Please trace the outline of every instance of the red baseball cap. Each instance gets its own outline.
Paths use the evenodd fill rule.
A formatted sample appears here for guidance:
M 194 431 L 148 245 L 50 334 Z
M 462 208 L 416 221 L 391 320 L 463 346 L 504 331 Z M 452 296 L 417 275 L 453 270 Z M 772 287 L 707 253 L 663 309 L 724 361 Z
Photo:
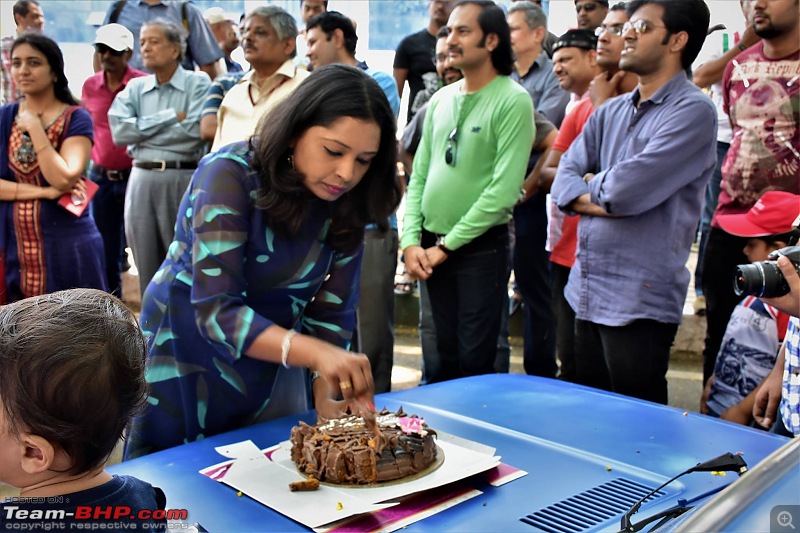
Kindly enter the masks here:
M 744 237 L 758 237 L 782 234 L 792 231 L 794 222 L 800 214 L 800 195 L 793 194 L 785 191 L 767 191 L 748 212 L 743 214 L 718 215 L 717 221 L 723 230 L 733 235 Z

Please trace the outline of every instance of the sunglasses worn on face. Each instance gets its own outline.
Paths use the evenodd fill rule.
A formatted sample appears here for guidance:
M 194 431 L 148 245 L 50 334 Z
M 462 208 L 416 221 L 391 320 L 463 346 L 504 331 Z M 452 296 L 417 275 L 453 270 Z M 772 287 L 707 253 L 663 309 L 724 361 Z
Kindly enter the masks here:
M 106 45 L 102 44 L 96 44 L 95 48 L 98 54 L 103 55 L 109 52 L 113 56 L 118 57 L 123 55 L 125 51 L 118 51 L 111 48 Z
M 639 19 L 631 23 L 630 21 L 625 23 L 622 28 L 622 34 L 627 33 L 631 28 L 635 31 L 637 35 L 643 35 L 648 32 L 654 29 L 661 28 L 666 28 L 666 26 L 660 25 L 652 25 L 643 19 Z
M 623 36 L 624 30 L 624 25 L 620 24 L 607 26 L 602 25 L 595 29 L 595 34 L 598 38 L 602 36 L 605 32 L 609 32 L 610 34 L 619 37 Z
M 580 13 L 582 10 L 588 13 L 592 12 L 598 8 L 598 4 L 594 3 L 587 3 L 589 4 L 580 5 L 576 5 L 575 10 L 576 8 L 576 13 Z
M 456 140 L 458 132 L 458 126 L 451 131 L 448 137 L 447 142 L 447 148 L 445 154 L 445 160 L 446 164 L 451 166 L 455 166 L 456 162 L 457 148 L 457 142 Z

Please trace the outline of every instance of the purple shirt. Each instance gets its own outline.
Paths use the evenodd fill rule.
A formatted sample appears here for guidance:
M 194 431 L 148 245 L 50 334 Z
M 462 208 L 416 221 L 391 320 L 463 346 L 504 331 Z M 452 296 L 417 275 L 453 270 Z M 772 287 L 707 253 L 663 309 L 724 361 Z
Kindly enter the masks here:
M 638 319 L 650 319 L 665 323 L 680 323 L 690 275 L 686 265 L 702 205 L 704 190 L 716 164 L 716 111 L 712 102 L 680 72 L 638 107 L 640 90 L 610 100 L 590 117 L 582 132 L 561 159 L 551 193 L 562 210 L 582 194 L 590 193 L 592 201 L 617 218 L 582 216 L 578 228 L 578 254 L 565 291 L 565 296 L 579 319 L 609 326 L 622 326 Z M 596 174 L 587 185 L 582 178 L 587 172 Z

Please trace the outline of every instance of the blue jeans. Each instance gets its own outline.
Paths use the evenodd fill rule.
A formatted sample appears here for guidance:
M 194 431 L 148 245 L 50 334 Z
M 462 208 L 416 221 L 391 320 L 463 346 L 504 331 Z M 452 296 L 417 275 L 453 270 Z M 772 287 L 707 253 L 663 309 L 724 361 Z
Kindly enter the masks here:
M 436 267 L 427 284 L 435 327 L 440 364 L 439 368 L 431 368 L 426 364 L 425 371 L 427 384 L 467 376 L 494 373 L 494 364 L 497 352 L 497 342 L 508 273 L 508 234 L 507 225 L 492 227 L 484 234 L 454 252 L 442 263 Z M 422 246 L 431 246 L 436 237 L 428 232 L 423 232 Z
M 127 179 L 123 181 L 111 181 L 102 173 L 97 172 L 91 166 L 87 177 L 100 186 L 91 203 L 91 212 L 103 241 L 107 284 L 109 292 L 121 298 L 121 257 L 123 249 L 124 235 L 124 207 Z

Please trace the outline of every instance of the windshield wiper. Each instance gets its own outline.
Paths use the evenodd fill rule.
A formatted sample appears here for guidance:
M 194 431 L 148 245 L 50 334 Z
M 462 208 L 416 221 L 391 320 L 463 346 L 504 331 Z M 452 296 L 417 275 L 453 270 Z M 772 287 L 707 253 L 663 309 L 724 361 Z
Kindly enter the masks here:
M 741 456 L 729 452 L 718 457 L 690 468 L 678 474 L 650 492 L 633 505 L 621 519 L 620 533 L 635 533 L 648 524 L 660 518 L 671 519 L 693 508 L 684 506 L 675 507 L 657 514 L 634 525 L 631 522 L 631 518 L 639 509 L 643 502 L 666 486 L 682 476 L 690 473 L 702 471 L 734 471 L 741 475 L 747 471 L 747 465 Z

